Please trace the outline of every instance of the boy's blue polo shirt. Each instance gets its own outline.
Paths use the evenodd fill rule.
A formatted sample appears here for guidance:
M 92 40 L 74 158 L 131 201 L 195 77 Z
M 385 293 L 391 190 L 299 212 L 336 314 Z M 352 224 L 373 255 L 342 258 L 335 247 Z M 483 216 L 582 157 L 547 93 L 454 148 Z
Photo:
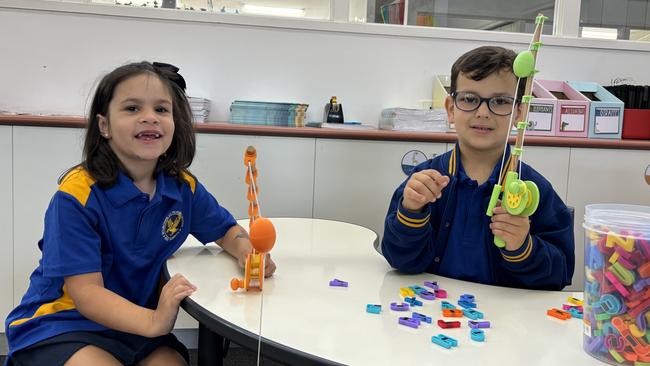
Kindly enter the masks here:
M 215 198 L 190 174 L 183 173 L 182 182 L 161 172 L 157 175 L 155 195 L 151 198 L 139 190 L 127 176 L 121 173 L 116 183 L 108 188 L 100 188 L 85 170 L 77 168 L 65 177 L 51 201 L 46 213 L 43 238 L 39 242 L 42 258 L 30 278 L 30 285 L 19 306 L 10 313 L 6 321 L 6 332 L 9 344 L 10 354 L 45 339 L 65 332 L 102 330 L 106 328 L 82 316 L 76 309 L 64 286 L 64 277 L 86 273 L 101 272 L 105 287 L 136 304 L 154 309 L 157 305 L 161 270 L 167 258 L 173 254 L 191 234 L 204 244 L 220 239 L 236 222 L 230 213 L 219 205 Z
M 493 243 L 493 235 L 489 228 L 490 218 L 486 214 L 492 188 L 496 182 L 502 161 L 497 163 L 488 182 L 489 190 L 482 191 L 483 187 L 471 187 L 461 172 L 461 150 L 457 144 L 454 149 L 431 159 L 416 166 L 411 174 L 427 169 L 433 169 L 451 178 L 440 199 L 426 205 L 421 212 L 410 212 L 402 206 L 403 193 L 410 176 L 395 190 L 388 208 L 381 247 L 382 253 L 392 267 L 406 273 L 419 273 L 426 272 L 439 274 L 443 265 L 445 276 L 494 285 L 535 289 L 559 290 L 570 283 L 575 265 L 573 223 L 570 211 L 545 178 L 525 163 L 520 161 L 521 179 L 534 181 L 540 192 L 539 208 L 530 217 L 530 227 L 528 239 L 519 249 L 512 251 L 496 247 Z M 511 164 L 509 147 L 505 152 L 504 166 Z M 476 251 L 462 250 L 464 246 L 475 245 Z M 502 183 L 505 175 L 504 171 L 501 178 Z M 481 255 L 483 249 L 486 255 Z
M 458 180 L 456 184 L 456 204 L 453 223 L 451 224 L 448 241 L 445 252 L 442 257 L 438 273 L 444 276 L 479 283 L 493 283 L 492 273 L 489 266 L 489 262 L 484 259 L 488 257 L 488 245 L 494 245 L 485 241 L 485 232 L 489 230 L 489 219 L 485 214 L 483 202 L 491 196 L 493 186 L 497 181 L 500 165 L 495 166 L 491 176 L 480 186 L 477 181 L 470 178 L 466 173 L 459 158 L 458 161 Z

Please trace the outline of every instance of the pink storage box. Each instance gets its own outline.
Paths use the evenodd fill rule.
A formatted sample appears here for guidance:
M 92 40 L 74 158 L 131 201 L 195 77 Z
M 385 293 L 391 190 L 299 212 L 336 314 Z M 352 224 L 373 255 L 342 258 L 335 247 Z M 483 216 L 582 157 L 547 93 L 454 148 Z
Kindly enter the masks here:
M 528 117 L 528 126 L 526 130 L 526 135 L 531 135 L 554 136 L 556 131 L 555 124 L 555 112 L 557 109 L 557 98 L 550 92 L 539 84 L 537 80 L 533 80 L 532 94 L 534 97 L 530 105 Z
M 542 88 L 546 90 L 557 99 L 554 115 L 554 119 L 555 135 L 562 137 L 582 137 L 586 138 L 588 134 L 589 110 L 589 99 L 563 81 L 545 80 L 537 80 L 538 85 Z

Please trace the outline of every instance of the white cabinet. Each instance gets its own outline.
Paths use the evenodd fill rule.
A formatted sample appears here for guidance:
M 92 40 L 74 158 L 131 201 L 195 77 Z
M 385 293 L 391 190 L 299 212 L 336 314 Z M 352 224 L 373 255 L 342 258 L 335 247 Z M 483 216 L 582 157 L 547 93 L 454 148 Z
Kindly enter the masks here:
M 534 168 L 538 172 L 544 176 L 552 185 L 556 192 L 566 204 L 567 194 L 567 173 L 569 169 L 570 148 L 550 147 L 525 146 L 522 160 Z M 524 181 L 528 177 L 522 177 Z
M 428 158 L 445 152 L 447 148 L 446 143 L 424 143 L 352 140 L 317 139 L 316 144 L 316 155 L 314 187 L 314 218 L 333 219 L 361 225 L 377 232 L 380 241 L 383 234 L 384 220 L 393 192 L 407 177 L 402 170 L 402 159 L 409 150 L 420 150 Z
M 314 169 L 314 138 L 299 138 L 208 134 L 197 134 L 197 154 L 190 169 L 211 193 L 216 197 L 220 204 L 226 208 L 238 219 L 248 217 L 245 178 L 246 169 L 243 162 L 244 150 L 250 145 L 256 147 L 259 191 L 258 195 L 262 215 L 269 217 L 312 217 L 312 212 Z
M 13 273 L 14 269 L 13 256 L 13 219 L 12 210 L 13 206 L 12 157 L 12 126 L 0 126 L 0 171 L 4 173 L 0 175 L 0 252 L 3 254 L 0 257 L 0 319 L 4 320 L 8 314 L 13 308 Z M 0 332 L 4 332 L 4 321 L 0 325 Z
M 576 270 L 574 275 L 572 288 L 582 289 L 584 284 L 584 231 L 582 226 L 586 204 L 609 203 L 630 204 L 650 206 L 650 186 L 646 181 L 645 175 L 650 163 L 650 152 L 641 150 L 627 150 L 571 148 L 570 167 L 568 175 L 568 204 L 575 207 Z
M 18 304 L 28 287 L 30 274 L 36 267 L 41 254 L 37 244 L 43 233 L 44 214 L 52 196 L 56 191 L 58 186 L 57 181 L 63 172 L 81 161 L 84 129 L 71 128 L 32 127 L 13 126 L 13 164 L 14 210 L 13 214 L 14 232 L 14 270 L 13 301 L 14 305 Z

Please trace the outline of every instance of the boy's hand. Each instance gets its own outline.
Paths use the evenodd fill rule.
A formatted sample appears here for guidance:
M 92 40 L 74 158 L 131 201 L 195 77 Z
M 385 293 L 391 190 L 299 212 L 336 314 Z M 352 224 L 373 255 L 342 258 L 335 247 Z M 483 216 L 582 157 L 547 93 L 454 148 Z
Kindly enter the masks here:
M 505 249 L 509 251 L 513 251 L 519 249 L 524 243 L 529 233 L 530 227 L 530 222 L 528 216 L 515 216 L 511 215 L 499 204 L 493 211 L 492 221 L 490 225 L 493 235 L 502 238 L 506 244 Z
M 270 253 L 266 253 L 265 264 L 265 277 L 268 277 L 272 276 L 276 269 L 276 265 L 275 263 L 271 258 L 271 257 Z M 246 257 L 247 257 L 248 252 L 243 255 L 238 257 L 238 261 L 239 265 L 241 268 L 245 268 Z
M 168 334 L 172 330 L 177 317 L 180 303 L 184 298 L 192 294 L 198 288 L 192 284 L 183 276 L 179 274 L 175 274 L 163 287 L 161 291 L 158 304 L 157 309 L 153 311 L 150 337 L 153 337 Z
M 449 182 L 449 176 L 441 175 L 438 171 L 431 169 L 415 172 L 408 181 L 404 189 L 403 195 L 402 206 L 408 210 L 418 212 L 428 203 L 432 203 L 441 197 L 442 191 Z

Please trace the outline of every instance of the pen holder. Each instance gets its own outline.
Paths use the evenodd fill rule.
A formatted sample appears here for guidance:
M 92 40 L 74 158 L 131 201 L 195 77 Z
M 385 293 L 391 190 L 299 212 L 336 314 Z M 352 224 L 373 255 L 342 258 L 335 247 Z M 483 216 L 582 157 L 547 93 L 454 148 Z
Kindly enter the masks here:
M 337 98 L 333 95 L 329 103 L 326 104 L 324 113 L 324 117 L 323 122 L 326 123 L 344 123 L 344 119 L 342 105 L 339 103 L 337 103 Z
M 585 279 L 583 319 L 584 325 L 583 347 L 588 354 L 602 361 L 615 365 L 637 365 L 639 361 L 644 364 L 650 361 L 650 252 L 650 207 L 630 205 L 606 204 L 586 205 L 584 226 L 585 232 Z

